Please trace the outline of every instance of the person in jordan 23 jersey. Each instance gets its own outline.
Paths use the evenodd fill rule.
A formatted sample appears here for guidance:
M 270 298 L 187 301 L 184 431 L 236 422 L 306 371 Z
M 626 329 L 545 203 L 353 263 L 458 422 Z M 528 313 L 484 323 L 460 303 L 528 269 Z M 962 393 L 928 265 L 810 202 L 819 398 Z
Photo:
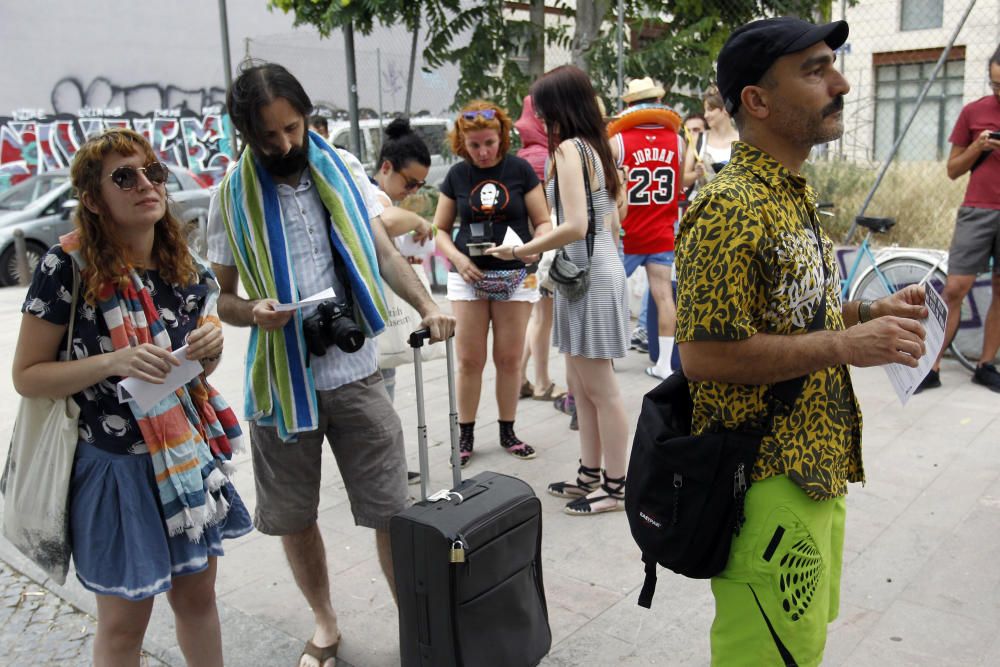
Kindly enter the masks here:
M 674 258 L 674 230 L 682 184 L 682 162 L 685 150 L 682 140 L 673 128 L 659 124 L 640 124 L 620 130 L 612 139 L 612 147 L 618 167 L 628 171 L 627 189 L 628 211 L 623 223 L 624 235 L 624 266 L 629 277 L 639 266 L 645 266 L 652 297 L 657 308 L 658 322 L 659 356 L 656 365 L 646 370 L 649 375 L 663 379 L 672 372 L 671 365 L 676 317 L 671 286 L 671 275 Z M 630 106 L 623 115 L 639 107 L 668 110 L 659 103 L 665 91 L 648 78 L 631 81 L 623 100 Z M 645 312 L 638 322 L 640 329 L 645 323 Z

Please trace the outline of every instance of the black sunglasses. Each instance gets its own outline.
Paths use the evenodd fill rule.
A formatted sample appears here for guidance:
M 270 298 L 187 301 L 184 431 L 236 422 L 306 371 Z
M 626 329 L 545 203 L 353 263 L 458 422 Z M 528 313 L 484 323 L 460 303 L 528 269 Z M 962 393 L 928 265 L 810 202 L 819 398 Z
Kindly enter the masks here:
M 464 119 L 471 121 L 475 120 L 478 115 L 487 120 L 491 120 L 494 119 L 496 115 L 496 109 L 486 108 L 488 109 L 484 109 L 467 111 L 461 112 Z
M 405 181 L 404 188 L 407 191 L 411 191 L 416 190 L 426 185 L 426 180 L 415 180 L 411 179 L 400 173 L 403 177 Z
M 133 189 L 138 185 L 138 175 L 141 171 L 147 180 L 154 185 L 161 185 L 165 183 L 168 177 L 168 169 L 165 164 L 158 162 L 153 162 L 143 167 L 138 168 L 131 166 L 121 166 L 112 171 L 112 173 L 105 178 L 110 178 L 114 184 L 121 190 L 126 191 Z

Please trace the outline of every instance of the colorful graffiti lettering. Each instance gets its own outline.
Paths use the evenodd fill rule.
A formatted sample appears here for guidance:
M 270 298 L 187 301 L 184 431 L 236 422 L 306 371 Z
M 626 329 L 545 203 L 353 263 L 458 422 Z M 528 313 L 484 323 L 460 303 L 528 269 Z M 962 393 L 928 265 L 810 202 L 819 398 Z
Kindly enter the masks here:
M 205 184 L 214 184 L 221 180 L 231 160 L 231 146 L 232 128 L 228 117 L 215 107 L 200 115 L 186 109 L 140 115 L 133 112 L 103 115 L 83 112 L 79 115 L 61 114 L 31 118 L 31 114 L 20 112 L 11 117 L 0 117 L 0 191 L 36 173 L 69 167 L 75 153 L 86 139 L 112 127 L 131 127 L 148 139 L 162 162 L 186 167 Z

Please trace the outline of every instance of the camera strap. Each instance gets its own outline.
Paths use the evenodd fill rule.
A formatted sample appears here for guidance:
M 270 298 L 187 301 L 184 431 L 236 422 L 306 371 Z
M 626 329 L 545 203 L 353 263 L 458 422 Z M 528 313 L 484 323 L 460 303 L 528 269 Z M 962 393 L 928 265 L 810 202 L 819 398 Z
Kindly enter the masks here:
M 342 293 L 335 294 L 335 301 L 341 301 L 346 307 L 348 312 L 354 314 L 354 308 L 350 278 L 344 261 L 337 250 L 332 240 L 333 230 L 332 223 L 328 211 L 325 214 L 325 224 L 327 241 L 330 249 L 335 275 L 342 288 Z

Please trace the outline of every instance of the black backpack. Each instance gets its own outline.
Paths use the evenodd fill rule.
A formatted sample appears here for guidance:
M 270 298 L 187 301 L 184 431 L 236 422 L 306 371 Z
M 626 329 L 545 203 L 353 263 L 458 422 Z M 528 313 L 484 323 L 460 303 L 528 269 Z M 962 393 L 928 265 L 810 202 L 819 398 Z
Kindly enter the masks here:
M 625 510 L 633 537 L 640 548 L 645 566 L 645 580 L 638 601 L 638 605 L 649 608 L 655 589 L 657 564 L 689 578 L 710 578 L 720 573 L 726 566 L 733 536 L 738 534 L 744 521 L 743 506 L 761 440 L 770 432 L 774 417 L 791 411 L 802 391 L 807 376 L 786 380 L 772 386 L 769 396 L 769 409 L 762 422 L 733 431 L 716 431 L 691 436 L 693 405 L 686 376 L 676 372 L 644 396 L 630 457 L 625 494 Z M 808 330 L 813 331 L 824 328 L 826 301 L 825 294 Z

